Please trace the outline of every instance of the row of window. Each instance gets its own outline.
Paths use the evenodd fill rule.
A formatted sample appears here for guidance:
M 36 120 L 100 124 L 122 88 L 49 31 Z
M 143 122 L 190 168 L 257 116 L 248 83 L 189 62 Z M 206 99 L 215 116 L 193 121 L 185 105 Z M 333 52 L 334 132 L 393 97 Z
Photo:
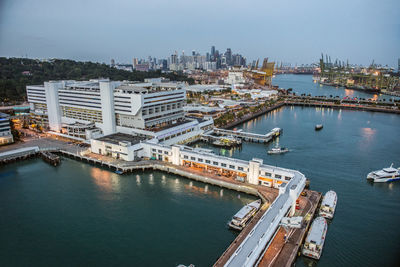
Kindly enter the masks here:
M 268 172 L 264 172 L 264 176 L 269 177 L 267 178 L 272 178 L 272 174 Z M 282 179 L 282 175 L 276 174 L 274 174 L 274 177 L 278 179 Z M 284 179 L 288 181 L 288 180 L 292 179 L 290 177 L 286 176 L 284 176 Z M 263 175 L 263 172 L 260 171 L 260 175 Z
M 153 147 L 152 152 L 153 152 L 161 154 L 165 153 L 163 154 L 167 155 L 170 153 L 167 151 L 158 150 L 154 148 Z
M 197 158 L 197 161 L 202 163 L 204 162 L 211 165 L 211 164 L 215 166 L 220 166 L 225 168 L 229 167 L 231 169 L 235 170 L 236 168 L 236 166 L 234 165 L 229 165 L 229 166 L 225 163 L 220 163 L 216 161 L 212 161 L 207 159 Z M 246 169 L 242 167 L 238 166 L 237 169 L 239 171 L 247 171 L 247 167 Z M 190 159 L 190 160 L 195 161 L 196 161 L 196 157 L 191 156 Z M 189 159 L 189 157 L 187 155 L 183 155 L 184 159 Z

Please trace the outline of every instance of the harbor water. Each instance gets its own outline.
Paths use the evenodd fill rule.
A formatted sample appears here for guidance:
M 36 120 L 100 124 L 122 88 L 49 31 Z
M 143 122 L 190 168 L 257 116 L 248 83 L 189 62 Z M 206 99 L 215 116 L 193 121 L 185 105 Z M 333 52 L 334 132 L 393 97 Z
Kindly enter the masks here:
M 284 130 L 282 136 L 268 144 L 250 143 L 244 142 L 240 149 L 219 149 L 203 143 L 197 143 L 196 146 L 209 148 L 221 155 L 249 160 L 255 157 L 263 159 L 266 164 L 300 170 L 311 182 L 311 189 L 324 193 L 331 189 L 337 192 L 338 203 L 334 219 L 329 226 L 323 253 L 319 262 L 303 257 L 298 258 L 295 266 L 398 266 L 400 262 L 400 229 L 400 182 L 374 184 L 366 180 L 367 174 L 371 171 L 389 167 L 392 162 L 395 167 L 400 167 L 400 116 L 395 114 L 307 107 L 284 107 L 245 123 L 238 127 L 246 131 L 263 134 L 278 126 Z M 289 153 L 277 155 L 267 155 L 267 151 L 277 144 L 290 149 Z M 286 75 L 291 79 L 300 79 L 299 84 L 308 83 L 304 88 L 311 88 L 312 82 L 311 76 L 307 77 L 299 75 Z M 322 131 L 314 131 L 315 125 L 323 123 Z
M 378 100 L 384 100 L 389 101 L 389 99 L 400 99 L 399 97 L 381 94 L 371 93 L 367 93 L 362 91 L 342 88 L 343 87 L 338 87 L 323 85 L 318 84 L 320 83 L 313 82 L 312 75 L 305 75 L 285 74 L 277 75 L 272 81 L 273 85 L 277 85 L 281 88 L 287 89 L 292 88 L 296 95 L 306 94 L 310 94 L 313 96 L 321 96 L 334 97 L 339 96 L 340 98 L 347 97 L 353 97 L 369 99 Z
M 136 174 L 118 175 L 113 172 L 70 159 L 63 158 L 60 166 L 53 167 L 39 159 L 25 161 L 0 167 L 0 266 L 176 266 L 182 263 L 186 265 L 192 263 L 198 266 L 211 266 L 235 238 L 236 233 L 228 229 L 227 224 L 233 215 L 245 204 L 254 201 L 255 197 L 159 172 L 140 172 Z

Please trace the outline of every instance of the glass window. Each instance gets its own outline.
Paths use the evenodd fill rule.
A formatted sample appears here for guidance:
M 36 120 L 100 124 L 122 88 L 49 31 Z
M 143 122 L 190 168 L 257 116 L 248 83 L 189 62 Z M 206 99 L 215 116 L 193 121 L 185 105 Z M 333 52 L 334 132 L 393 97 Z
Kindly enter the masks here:
M 199 158 L 198 159 L 199 162 L 203 162 L 203 159 Z
M 223 167 L 224 167 L 228 166 L 224 163 L 221 163 L 222 168 Z
M 290 179 L 291 181 L 291 178 L 286 176 L 285 175 L 285 180 L 289 181 Z
M 213 164 L 214 165 L 218 166 L 218 162 L 214 161 Z
M 188 156 L 186 155 L 184 155 L 184 159 L 188 159 Z
M 271 173 L 267 172 L 265 172 L 265 176 L 270 177 L 271 177 Z
M 240 171 L 243 171 L 243 167 L 238 167 L 239 172 Z
M 205 162 L 209 164 L 210 164 L 210 160 L 206 160 Z
M 196 158 L 195 157 L 191 157 L 191 160 L 196 160 Z
M 281 178 L 283 176 L 276 174 L 275 173 L 275 178 Z
M 234 169 L 235 169 L 235 166 L 233 165 L 229 165 L 229 168 Z

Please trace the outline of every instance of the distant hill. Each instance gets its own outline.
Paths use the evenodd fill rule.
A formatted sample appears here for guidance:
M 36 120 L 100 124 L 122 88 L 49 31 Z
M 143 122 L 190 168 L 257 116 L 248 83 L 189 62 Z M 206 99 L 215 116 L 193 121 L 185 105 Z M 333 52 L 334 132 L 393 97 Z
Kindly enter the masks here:
M 22 101 L 26 100 L 26 85 L 38 85 L 50 80 L 61 80 L 65 79 L 76 80 L 85 80 L 97 78 L 109 78 L 112 80 L 121 80 L 142 81 L 146 78 L 162 77 L 169 78 L 176 81 L 186 81 L 192 84 L 194 79 L 189 78 L 181 73 L 161 73 L 161 71 L 151 71 L 147 72 L 135 71 L 131 72 L 123 70 L 116 69 L 104 64 L 89 62 L 83 62 L 61 59 L 55 59 L 44 61 L 35 59 L 19 58 L 10 58 L 0 57 L 0 102 L 7 102 Z

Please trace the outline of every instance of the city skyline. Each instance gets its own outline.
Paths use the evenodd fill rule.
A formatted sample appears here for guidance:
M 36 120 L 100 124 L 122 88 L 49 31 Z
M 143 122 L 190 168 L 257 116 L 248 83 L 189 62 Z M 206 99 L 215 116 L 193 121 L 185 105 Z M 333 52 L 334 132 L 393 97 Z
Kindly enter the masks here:
M 150 55 L 157 58 L 166 58 L 174 51 L 198 51 L 203 54 L 213 45 L 220 48 L 230 48 L 234 51 L 245 56 L 249 62 L 260 58 L 269 57 L 271 61 L 281 61 L 293 64 L 306 64 L 318 62 L 321 52 L 358 64 L 369 65 L 373 60 L 380 64 L 396 67 L 399 54 L 397 47 L 400 42 L 400 26 L 397 20 L 400 14 L 399 2 L 392 0 L 387 0 L 379 3 L 371 1 L 337 1 L 327 4 L 312 0 L 306 3 L 298 3 L 294 1 L 273 2 L 255 1 L 250 4 L 237 2 L 223 1 L 216 3 L 211 1 L 191 2 L 172 1 L 167 4 L 162 1 L 141 2 L 123 1 L 116 3 L 87 1 L 83 2 L 73 1 L 66 3 L 44 0 L 39 3 L 27 1 L 3 1 L 0 5 L 0 56 L 40 58 L 62 58 L 109 63 L 111 59 L 126 63 L 131 62 L 133 57 L 146 58 Z M 152 9 L 152 13 L 145 12 Z

